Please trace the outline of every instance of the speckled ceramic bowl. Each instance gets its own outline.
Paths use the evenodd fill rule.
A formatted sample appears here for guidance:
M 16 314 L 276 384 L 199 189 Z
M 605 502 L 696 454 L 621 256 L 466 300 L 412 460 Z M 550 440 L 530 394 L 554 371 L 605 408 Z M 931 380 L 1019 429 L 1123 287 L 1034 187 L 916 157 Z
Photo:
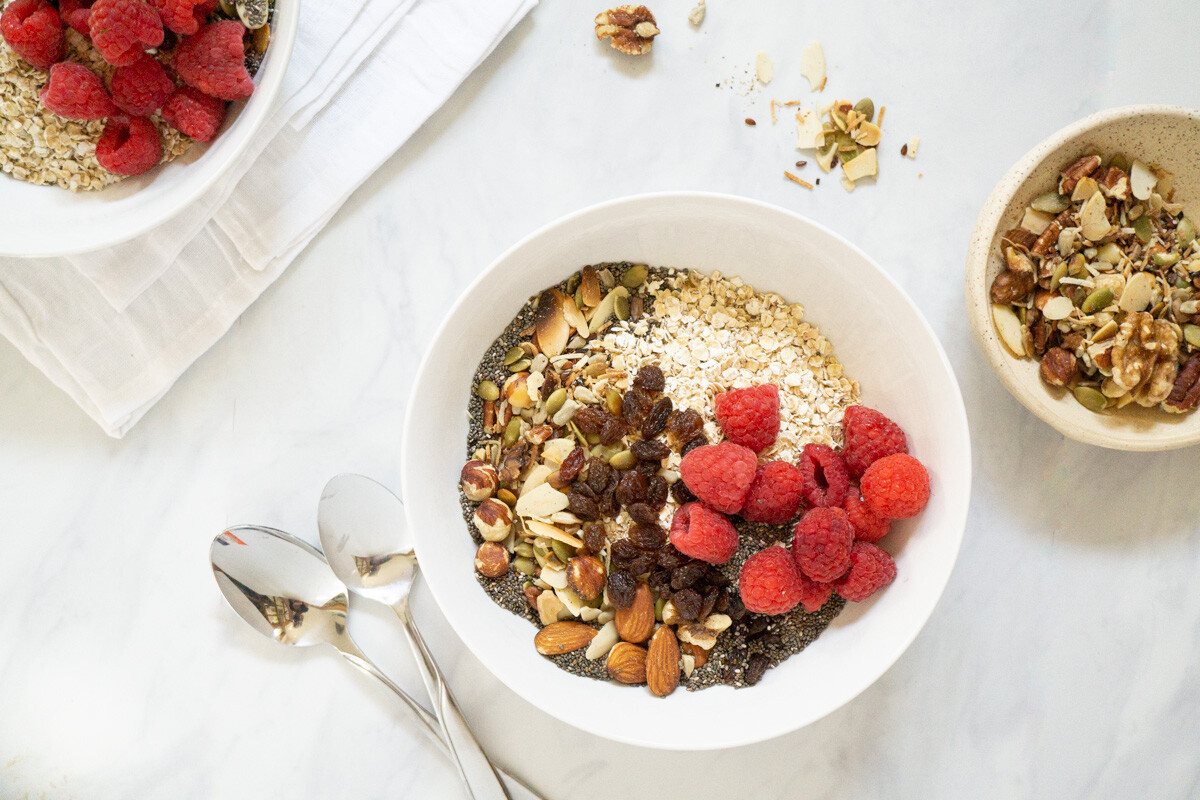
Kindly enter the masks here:
M 1187 203 L 1187 216 L 1200 221 L 1200 111 L 1162 105 L 1143 105 L 1104 110 L 1058 131 L 1021 158 L 996 185 L 977 219 L 967 256 L 965 283 L 967 313 L 978 345 L 1005 387 L 1030 411 L 1068 437 L 1086 443 L 1116 449 L 1136 451 L 1167 450 L 1200 443 L 1200 413 L 1177 415 L 1134 406 L 1098 414 L 1085 409 L 1067 392 L 1053 392 L 1040 381 L 1036 360 L 1013 358 L 1001 344 L 991 319 L 989 291 L 993 279 L 1003 268 L 999 240 L 1006 231 L 1018 225 L 1024 208 L 1036 197 L 1054 187 L 1061 169 L 1089 151 L 1109 154 L 1121 152 L 1174 174 L 1175 199 Z

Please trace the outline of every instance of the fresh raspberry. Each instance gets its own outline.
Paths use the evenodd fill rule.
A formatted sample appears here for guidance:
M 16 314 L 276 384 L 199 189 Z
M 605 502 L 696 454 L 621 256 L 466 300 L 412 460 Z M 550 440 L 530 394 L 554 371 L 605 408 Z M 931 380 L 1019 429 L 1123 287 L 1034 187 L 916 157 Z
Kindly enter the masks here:
M 714 402 L 714 414 L 727 440 L 759 452 L 773 443 L 778 433 L 780 421 L 778 387 L 772 383 L 743 389 L 736 389 L 716 395 Z
M 870 509 L 877 514 L 892 519 L 902 519 L 914 516 L 922 510 L 928 501 L 930 494 L 929 476 L 923 465 L 915 458 L 907 454 L 893 454 L 880 459 L 868 467 L 862 478 L 861 487 L 863 498 Z
M 144 54 L 131 65 L 116 68 L 112 74 L 110 85 L 113 100 L 120 109 L 134 116 L 149 116 L 159 109 L 174 92 L 176 86 L 159 61 L 149 54 Z
M 63 22 L 86 38 L 91 39 L 90 22 L 92 0 L 59 0 L 59 12 Z
M 681 461 L 680 470 L 681 477 L 687 487 L 697 498 L 716 510 L 730 514 L 739 512 L 743 507 L 747 493 L 756 473 L 757 459 L 753 451 L 731 442 L 722 442 L 714 445 L 701 446 L 689 452 Z
M 64 58 L 65 44 L 62 20 L 57 10 L 45 0 L 12 0 L 0 15 L 0 34 L 17 55 L 36 68 L 45 70 Z
M 194 35 L 182 40 L 176 51 L 174 65 L 179 76 L 188 84 L 211 96 L 230 101 L 244 99 L 252 94 L 254 85 L 245 65 L 245 57 L 243 39 L 246 30 L 241 23 L 230 20 L 222 20 L 204 26 Z
M 212 9 L 210 8 L 200 16 L 207 4 L 207 0 L 149 0 L 150 4 L 158 11 L 163 23 L 168 29 L 183 35 L 191 35 L 196 33 L 203 22 Z
M 854 536 L 854 530 L 842 508 L 811 508 L 796 526 L 792 550 L 800 571 L 817 582 L 830 582 L 842 576 L 850 566 L 850 554 Z
M 880 516 L 871 511 L 856 489 L 852 488 L 847 494 L 843 507 L 848 519 L 855 530 L 856 540 L 874 543 L 883 538 L 890 531 L 890 520 Z
M 908 453 L 906 435 L 898 425 L 879 412 L 863 406 L 851 406 L 846 409 L 843 419 L 844 444 L 842 455 L 850 478 L 858 479 L 872 463 L 880 458 L 897 453 Z
M 841 507 L 849 485 L 849 480 L 845 466 L 839 454 L 826 445 L 808 443 L 803 449 L 799 464 L 799 468 L 803 481 L 803 497 L 809 507 Z
M 164 37 L 162 23 L 155 9 L 142 0 L 97 0 L 92 7 L 89 23 L 93 44 L 107 62 L 114 66 L 128 66 L 137 61 L 146 49 L 156 47 L 163 43 Z
M 828 602 L 834 591 L 834 584 L 815 581 L 798 571 L 801 589 L 800 598 L 800 604 L 805 611 L 811 613 L 818 611 Z
M 774 461 L 759 466 L 740 514 L 746 521 L 774 524 L 784 523 L 793 518 L 800 507 L 802 496 L 802 478 L 799 470 L 792 464 L 781 461 Z
M 69 62 L 58 62 L 51 67 L 49 80 L 40 93 L 41 104 L 47 109 L 64 118 L 78 120 L 100 120 L 117 113 L 117 108 L 97 75 L 81 64 Z
M 222 123 L 226 109 L 226 102 L 209 96 L 190 86 L 182 86 L 163 104 L 162 115 L 165 122 L 193 139 L 203 142 L 211 141 Z
M 109 118 L 96 148 L 96 160 L 109 172 L 125 175 L 136 175 L 147 171 L 159 162 L 162 152 L 161 142 L 156 128 L 148 119 L 118 115 Z
M 671 525 L 670 542 L 681 552 L 688 556 L 713 564 L 724 564 L 732 558 L 738 546 L 738 534 L 730 521 L 723 515 L 706 507 L 700 503 L 689 503 L 675 510 Z
M 782 546 L 776 545 L 767 548 L 749 557 L 743 565 L 739 577 L 739 591 L 742 602 L 747 610 L 758 613 L 776 615 L 786 613 L 795 607 L 802 597 L 801 577 L 789 552 Z
M 837 593 L 848 601 L 858 602 L 865 600 L 877 591 L 893 582 L 897 573 L 896 565 L 891 555 L 876 545 L 862 541 L 854 543 L 851 552 L 851 568 L 836 584 Z

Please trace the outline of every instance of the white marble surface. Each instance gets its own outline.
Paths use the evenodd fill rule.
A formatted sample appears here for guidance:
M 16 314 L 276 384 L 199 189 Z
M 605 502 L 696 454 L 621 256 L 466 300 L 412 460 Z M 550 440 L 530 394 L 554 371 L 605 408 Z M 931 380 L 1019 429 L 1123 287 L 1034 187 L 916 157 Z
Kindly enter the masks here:
M 1198 10 L 1192 3 L 925 3 L 828 13 L 829 4 L 714 0 L 699 32 L 684 21 L 692 0 L 661 0 L 653 6 L 664 32 L 650 59 L 623 60 L 590 38 L 592 8 L 550 0 L 534 12 L 412 141 L 369 182 L 283 278 L 122 442 L 108 439 L 6 344 L 0 344 L 0 600 L 0 798 L 335 798 L 460 796 L 453 772 L 417 735 L 391 697 L 327 653 L 290 651 L 259 638 L 224 606 L 206 565 L 209 541 L 227 524 L 252 521 L 277 525 L 315 541 L 315 506 L 323 482 L 337 471 L 362 471 L 394 485 L 407 382 L 438 319 L 467 281 L 515 239 L 566 212 L 617 195 L 663 189 L 713 189 L 761 198 L 812 216 L 874 254 L 911 294 L 941 336 L 962 384 L 977 446 L 972 514 L 959 564 L 928 626 L 891 671 L 849 705 L 806 729 L 767 743 L 714 754 L 668 754 L 608 743 L 558 723 L 501 687 L 457 641 L 423 590 L 415 610 L 488 749 L 551 797 L 1195 797 L 1200 795 L 1200 536 L 1199 449 L 1147 456 L 1109 452 L 1065 441 L 1008 397 L 974 350 L 962 312 L 960 280 L 969 226 L 995 179 L 1036 140 L 1092 110 L 1134 102 L 1196 103 Z M 829 97 L 869 95 L 887 107 L 881 181 L 849 195 L 829 181 L 812 194 L 780 178 L 795 159 L 790 124 L 770 125 L 765 98 L 810 97 L 798 72 L 799 51 L 813 37 L 823 41 L 830 64 Z M 420 685 L 388 617 L 364 608 L 351 627 L 406 687 Z M 769 92 L 743 93 L 748 67 L 760 47 L 772 55 L 778 71 Z M 901 161 L 897 150 L 911 134 L 923 141 L 917 161 Z

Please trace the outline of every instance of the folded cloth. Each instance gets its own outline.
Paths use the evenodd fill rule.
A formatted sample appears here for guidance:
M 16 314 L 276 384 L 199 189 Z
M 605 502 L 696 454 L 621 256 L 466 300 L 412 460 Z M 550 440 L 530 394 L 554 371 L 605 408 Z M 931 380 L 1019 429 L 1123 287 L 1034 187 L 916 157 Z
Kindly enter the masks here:
M 171 264 L 125 305 L 111 303 L 95 283 L 64 259 L 0 260 L 0 332 L 86 411 L 110 436 L 121 437 L 170 387 L 185 369 L 226 332 L 239 315 L 275 280 L 349 197 L 440 105 L 530 9 L 537 0 L 417 0 L 334 94 L 310 93 L 295 119 L 282 126 L 222 202 L 213 202 L 214 215 L 183 247 Z M 335 148 L 333 142 L 354 140 L 355 148 Z

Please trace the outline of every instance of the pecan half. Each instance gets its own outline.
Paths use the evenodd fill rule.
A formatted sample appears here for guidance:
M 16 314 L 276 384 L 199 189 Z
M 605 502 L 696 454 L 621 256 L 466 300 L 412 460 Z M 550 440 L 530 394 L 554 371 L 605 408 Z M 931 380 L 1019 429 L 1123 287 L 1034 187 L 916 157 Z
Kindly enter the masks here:
M 1068 209 L 1062 212 L 1052 221 L 1037 239 L 1031 251 L 1034 256 L 1045 256 L 1053 248 L 1057 246 L 1059 236 L 1064 228 L 1072 222 L 1072 211 Z
M 1130 195 L 1130 188 L 1128 175 L 1118 167 L 1109 166 L 1097 170 L 1094 177 L 1106 197 L 1121 201 L 1128 199 Z
M 653 15 L 644 5 L 623 5 L 600 13 L 594 18 L 597 39 L 609 38 L 611 47 L 630 55 L 643 55 L 651 51 L 654 37 L 660 33 Z
M 1059 194 L 1070 196 L 1080 179 L 1091 174 L 1100 166 L 1102 159 L 1095 154 L 1082 157 L 1062 171 L 1059 183 Z
M 1196 408 L 1200 403 L 1200 354 L 1193 354 L 1179 371 L 1173 387 L 1169 395 L 1162 405 L 1163 409 L 1172 413 L 1186 413 Z

